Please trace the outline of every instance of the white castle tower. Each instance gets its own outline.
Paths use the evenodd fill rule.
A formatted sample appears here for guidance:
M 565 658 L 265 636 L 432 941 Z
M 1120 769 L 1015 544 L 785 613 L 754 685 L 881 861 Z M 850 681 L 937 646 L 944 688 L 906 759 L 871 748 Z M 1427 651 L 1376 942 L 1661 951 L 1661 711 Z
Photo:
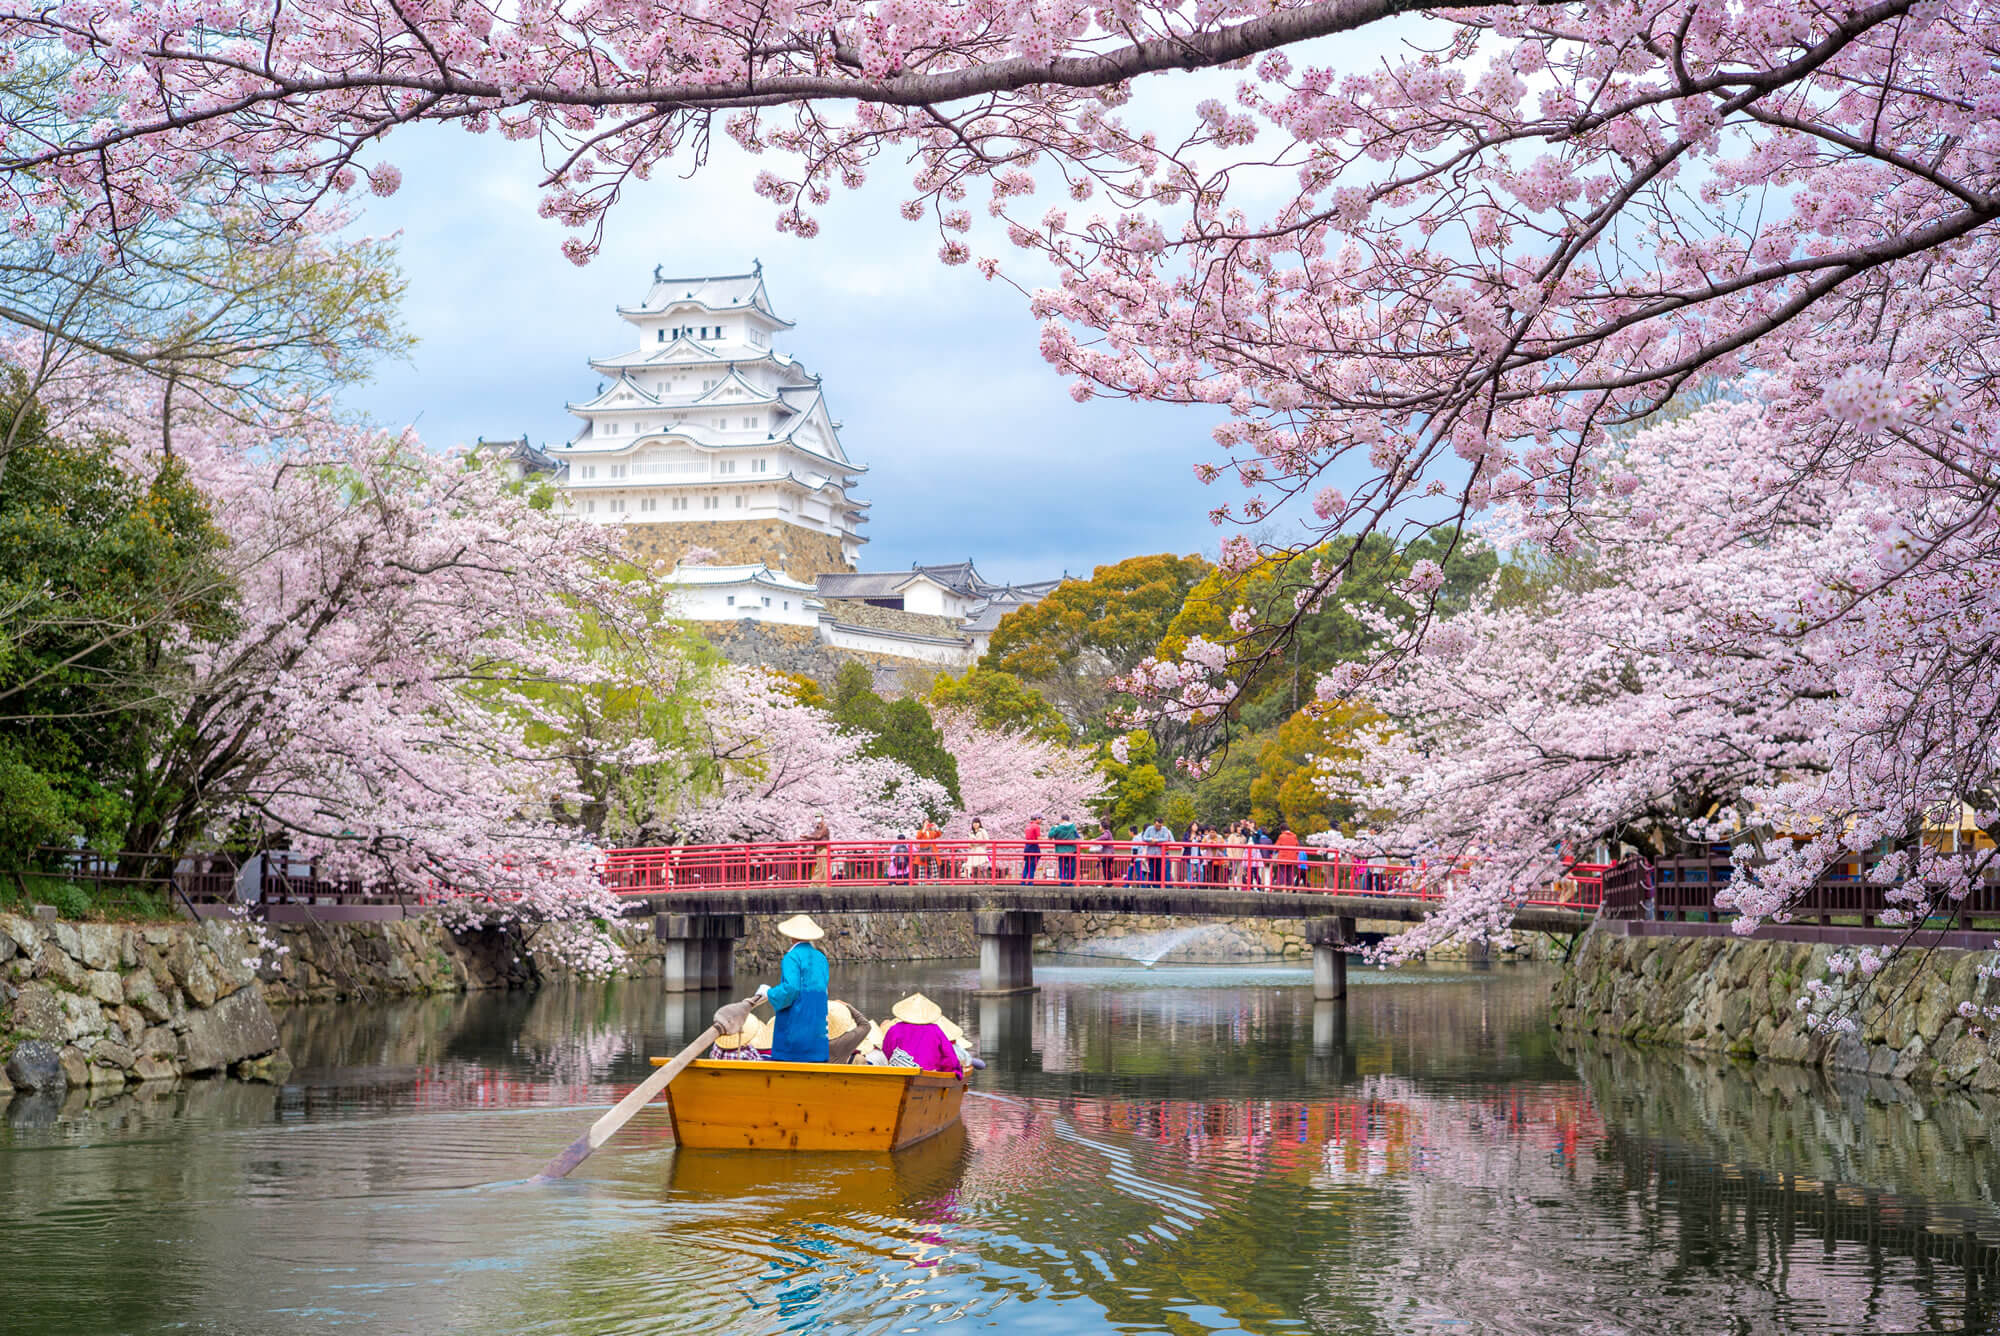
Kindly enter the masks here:
M 866 507 L 849 494 L 864 469 L 846 458 L 817 379 L 772 346 L 774 337 L 793 326 L 772 310 L 759 264 L 748 274 L 684 278 L 656 274 L 643 303 L 618 311 L 638 332 L 638 348 L 590 362 L 605 379 L 593 399 L 567 406 L 584 424 L 573 439 L 553 453 L 573 513 L 583 520 L 623 525 L 634 553 L 675 562 L 691 548 L 708 547 L 725 563 L 760 563 L 800 581 L 856 568 Z

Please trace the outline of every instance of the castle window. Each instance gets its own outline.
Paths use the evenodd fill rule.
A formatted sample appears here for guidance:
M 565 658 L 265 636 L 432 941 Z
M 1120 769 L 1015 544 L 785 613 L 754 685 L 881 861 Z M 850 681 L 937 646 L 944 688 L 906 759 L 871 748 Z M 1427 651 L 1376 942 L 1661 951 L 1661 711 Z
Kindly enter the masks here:
M 728 595 L 726 598 L 726 606 L 734 607 L 736 603 L 736 599 L 734 595 Z
M 667 335 L 665 328 L 661 328 L 655 331 L 657 336 L 656 342 L 662 343 L 666 342 Z
M 584 509 L 586 513 L 595 513 L 596 508 L 596 504 L 594 500 L 587 500 L 584 504 Z
M 768 460 L 764 458 L 758 458 L 752 461 L 752 472 L 764 473 L 768 471 Z
M 765 608 L 769 608 L 772 604 L 772 599 L 768 596 L 764 596 L 762 599 L 762 604 Z
M 688 508 L 688 498 L 684 497 L 675 497 L 671 499 L 671 509 L 678 511 L 686 511 Z
M 741 509 L 745 507 L 746 501 L 743 494 L 735 494 L 735 508 Z

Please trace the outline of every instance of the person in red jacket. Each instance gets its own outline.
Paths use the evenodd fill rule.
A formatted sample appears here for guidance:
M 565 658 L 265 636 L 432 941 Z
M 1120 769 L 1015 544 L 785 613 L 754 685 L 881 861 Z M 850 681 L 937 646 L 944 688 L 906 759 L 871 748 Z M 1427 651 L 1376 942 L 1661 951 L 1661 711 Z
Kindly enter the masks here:
M 1035 879 L 1039 853 L 1039 843 L 1043 834 L 1040 814 L 1030 816 L 1024 835 L 1023 860 L 1021 885 L 1031 884 Z
M 1299 862 L 1298 852 L 1299 838 L 1287 825 L 1276 838 L 1276 867 L 1279 885 L 1289 887 L 1296 885 Z

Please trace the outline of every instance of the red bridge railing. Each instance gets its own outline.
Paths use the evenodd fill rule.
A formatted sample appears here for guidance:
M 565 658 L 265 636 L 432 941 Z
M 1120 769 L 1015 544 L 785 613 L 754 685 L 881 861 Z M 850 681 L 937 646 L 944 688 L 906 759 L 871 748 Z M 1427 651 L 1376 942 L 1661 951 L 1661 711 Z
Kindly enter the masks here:
M 603 874 L 610 889 L 622 895 L 788 888 L 847 884 L 932 886 L 1067 885 L 1094 887 L 1153 885 L 1222 890 L 1285 891 L 1438 900 L 1464 865 L 1360 859 L 1307 846 L 1171 844 L 1156 847 L 1125 841 L 1079 840 L 1071 854 L 1046 837 L 1031 848 L 1024 840 L 890 840 L 694 845 L 608 850 Z M 1577 864 L 1543 893 L 1519 903 L 1594 912 L 1602 901 L 1604 865 Z

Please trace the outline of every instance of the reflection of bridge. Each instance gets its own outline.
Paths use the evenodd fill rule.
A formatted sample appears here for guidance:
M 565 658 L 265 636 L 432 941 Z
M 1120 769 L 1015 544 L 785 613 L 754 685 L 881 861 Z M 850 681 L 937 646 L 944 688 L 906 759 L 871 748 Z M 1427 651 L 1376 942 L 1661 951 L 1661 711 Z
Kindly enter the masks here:
M 1315 997 L 1344 997 L 1346 956 L 1356 941 L 1357 918 L 1412 922 L 1434 910 L 1460 867 L 1362 860 L 1291 846 L 1155 845 L 1085 840 L 1059 843 L 1045 838 L 1032 846 L 1017 840 L 895 840 L 686 846 L 612 851 L 606 858 L 605 879 L 616 894 L 655 910 L 669 992 L 733 987 L 733 950 L 748 914 L 971 912 L 980 938 L 981 990 L 996 994 L 1032 989 L 1032 943 L 1047 911 L 1200 917 L 1304 919 L 1313 949 Z M 1574 877 L 1517 907 L 1513 923 L 1524 930 L 1573 933 L 1585 928 L 1596 909 L 1602 885 L 1593 877 Z

